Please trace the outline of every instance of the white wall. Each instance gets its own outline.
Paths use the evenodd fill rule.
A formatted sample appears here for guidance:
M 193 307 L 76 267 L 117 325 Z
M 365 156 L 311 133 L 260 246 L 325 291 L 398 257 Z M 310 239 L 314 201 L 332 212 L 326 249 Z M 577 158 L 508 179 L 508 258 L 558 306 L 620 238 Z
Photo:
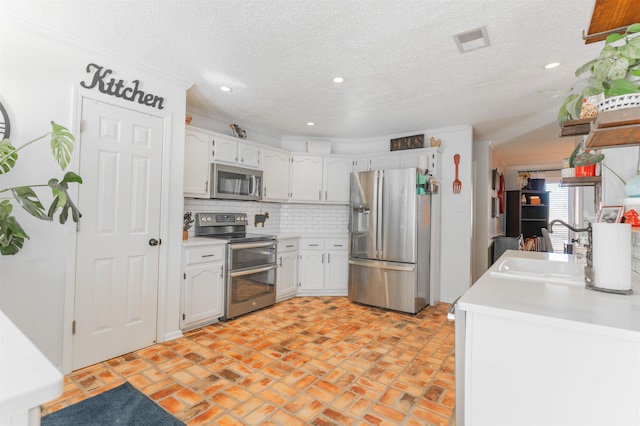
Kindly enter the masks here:
M 0 14 L 0 98 L 11 119 L 11 139 L 17 145 L 46 133 L 50 127 L 49 122 L 53 120 L 67 127 L 74 135 L 79 135 L 79 113 L 76 102 L 77 93 L 87 90 L 80 88 L 80 82 L 88 79 L 86 64 L 98 63 L 116 71 L 115 79 L 140 80 L 142 90 L 165 98 L 163 110 L 152 109 L 148 112 L 169 119 L 170 151 L 165 153 L 164 174 L 167 184 L 163 204 L 161 237 L 163 241 L 161 269 L 159 340 L 179 332 L 179 286 L 174 285 L 180 278 L 180 251 L 182 212 L 182 188 L 186 83 L 127 62 L 118 57 L 38 29 Z M 73 316 L 73 303 L 75 247 L 75 224 L 70 221 L 64 226 L 34 219 L 17 207 L 16 216 L 31 237 L 17 256 L 0 256 L 0 307 L 51 361 L 63 370 L 70 368 L 71 323 Z M 49 144 L 45 141 L 21 151 L 18 166 L 9 174 L 0 176 L 0 188 L 18 184 L 46 183 L 49 178 L 63 175 L 51 157 Z M 127 108 L 132 103 L 109 96 L 109 102 Z M 79 152 L 77 143 L 71 170 L 78 170 Z M 79 206 L 85 215 L 92 213 L 79 202 Z M 77 188 L 71 192 L 77 201 Z
M 498 169 L 499 173 L 504 173 L 505 169 L 504 163 L 500 157 L 491 141 L 473 142 L 474 162 L 474 173 L 476 186 L 474 193 L 474 226 L 473 230 L 472 281 L 475 282 L 488 269 L 490 254 L 491 241 L 493 237 L 503 234 L 504 213 L 497 218 L 492 217 L 492 197 L 497 197 L 500 181 L 496 182 L 496 189 L 492 188 L 493 169 Z M 506 194 L 504 194 L 505 199 L 506 203 Z

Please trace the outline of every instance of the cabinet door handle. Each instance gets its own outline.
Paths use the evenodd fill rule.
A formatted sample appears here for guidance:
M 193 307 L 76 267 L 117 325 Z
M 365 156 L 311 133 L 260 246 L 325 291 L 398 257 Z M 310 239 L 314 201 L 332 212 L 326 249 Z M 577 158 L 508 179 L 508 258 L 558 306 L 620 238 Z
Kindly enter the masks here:
M 220 270 L 220 278 L 224 278 L 224 265 L 221 265 Z
M 290 248 L 295 246 L 292 244 L 288 244 L 290 245 L 286 245 L 286 248 Z
M 328 190 L 325 190 L 325 200 L 328 200 Z
M 208 192 L 208 181 L 205 181 L 205 192 Z
M 318 244 L 309 244 L 309 247 L 317 247 L 320 245 Z
M 328 253 L 327 256 L 327 263 L 330 263 L 330 253 Z
M 208 255 L 203 255 L 201 256 L 202 258 L 213 257 L 216 255 L 214 254 L 206 254 Z
M 319 190 L 319 199 L 321 202 L 322 198 L 322 192 L 323 191 Z
M 325 254 L 323 252 L 322 257 L 322 263 L 324 263 Z

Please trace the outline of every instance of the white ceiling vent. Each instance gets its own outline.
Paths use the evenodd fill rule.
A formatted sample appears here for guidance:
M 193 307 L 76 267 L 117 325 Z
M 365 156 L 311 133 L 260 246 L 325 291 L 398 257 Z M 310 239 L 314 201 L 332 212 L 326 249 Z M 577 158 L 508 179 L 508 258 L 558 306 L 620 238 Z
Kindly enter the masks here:
M 461 53 L 464 53 L 489 46 L 490 42 L 487 33 L 486 26 L 485 26 L 453 35 L 456 44 Z

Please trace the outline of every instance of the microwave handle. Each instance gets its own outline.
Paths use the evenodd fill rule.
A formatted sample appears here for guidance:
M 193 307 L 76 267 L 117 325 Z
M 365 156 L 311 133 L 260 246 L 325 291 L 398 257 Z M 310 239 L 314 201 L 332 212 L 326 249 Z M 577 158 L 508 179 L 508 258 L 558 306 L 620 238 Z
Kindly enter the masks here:
M 250 180 L 249 195 L 253 195 L 251 196 L 257 195 L 255 194 L 256 182 L 255 175 L 251 175 Z

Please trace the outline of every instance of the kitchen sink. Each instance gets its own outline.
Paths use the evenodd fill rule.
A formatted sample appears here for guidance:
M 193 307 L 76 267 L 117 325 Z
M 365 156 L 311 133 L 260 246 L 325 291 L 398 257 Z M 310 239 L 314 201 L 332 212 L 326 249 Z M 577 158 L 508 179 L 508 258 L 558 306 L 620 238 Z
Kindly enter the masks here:
M 584 265 L 568 262 L 521 258 L 513 257 L 508 257 L 501 262 L 497 268 L 490 270 L 490 275 L 496 278 L 526 280 L 540 281 L 573 285 L 584 285 Z

